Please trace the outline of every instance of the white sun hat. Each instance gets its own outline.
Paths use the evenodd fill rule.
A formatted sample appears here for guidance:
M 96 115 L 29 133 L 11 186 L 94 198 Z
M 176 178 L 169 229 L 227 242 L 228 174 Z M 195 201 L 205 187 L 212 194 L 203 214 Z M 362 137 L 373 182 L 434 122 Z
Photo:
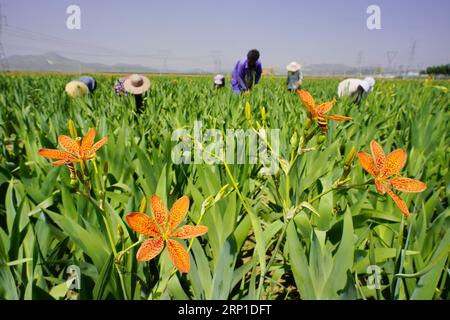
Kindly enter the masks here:
M 301 69 L 301 65 L 299 63 L 295 62 L 290 62 L 292 63 L 289 63 L 286 67 L 287 70 L 291 72 L 295 72 Z
M 362 88 L 363 88 L 365 92 L 371 92 L 373 89 L 373 85 L 374 87 L 375 82 L 374 78 L 370 77 L 367 77 L 363 80 L 362 80 L 360 84 Z
M 217 74 L 214 78 L 214 83 L 217 84 L 222 84 L 224 80 L 225 76 L 221 74 Z
M 142 75 L 137 74 L 133 74 L 126 79 L 123 84 L 126 91 L 132 94 L 138 95 L 142 94 L 147 91 L 150 87 L 151 83 L 149 79 L 146 77 Z
M 81 81 L 75 80 L 73 80 L 66 84 L 65 89 L 66 93 L 70 96 L 73 97 L 77 97 L 86 95 L 89 93 L 89 89 L 86 85 L 86 84 Z

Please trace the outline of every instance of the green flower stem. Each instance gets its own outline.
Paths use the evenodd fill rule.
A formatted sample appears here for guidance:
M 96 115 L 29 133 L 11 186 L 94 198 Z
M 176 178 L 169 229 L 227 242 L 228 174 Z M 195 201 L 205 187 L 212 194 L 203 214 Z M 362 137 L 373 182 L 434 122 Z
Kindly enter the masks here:
M 370 180 L 360 184 L 346 185 L 333 187 L 325 191 L 309 200 L 308 202 L 311 203 L 319 199 L 329 193 L 336 190 L 339 190 L 350 189 L 365 186 L 370 184 L 374 181 Z
M 399 254 L 400 263 L 399 268 L 399 274 L 403 270 L 403 266 L 406 255 L 406 251 L 408 246 L 410 233 L 408 231 L 407 238 L 405 245 L 405 247 L 403 250 L 403 238 L 405 222 L 405 217 L 402 213 L 402 219 L 400 224 L 400 228 L 398 238 L 397 254 Z M 397 278 L 397 280 L 395 284 L 394 293 L 394 299 L 397 300 L 399 299 L 400 285 L 402 278 Z M 410 228 L 412 223 L 412 219 L 410 219 Z
M 143 241 L 144 240 L 139 240 L 141 241 L 138 241 L 131 245 L 125 249 L 120 251 L 119 253 L 118 251 L 117 257 L 117 261 L 120 262 L 123 255 L 129 251 L 133 248 L 142 243 Z
M 104 209 L 103 203 L 98 204 L 96 200 L 90 195 L 84 192 L 77 192 L 77 194 L 81 195 L 87 198 L 101 214 L 105 225 L 108 237 L 109 242 L 114 256 L 115 263 L 115 267 L 118 273 L 124 298 L 126 300 L 128 300 L 128 296 L 127 296 L 123 273 L 120 268 L 118 262 L 118 258 L 117 260 L 118 255 L 114 242 L 111 229 Z

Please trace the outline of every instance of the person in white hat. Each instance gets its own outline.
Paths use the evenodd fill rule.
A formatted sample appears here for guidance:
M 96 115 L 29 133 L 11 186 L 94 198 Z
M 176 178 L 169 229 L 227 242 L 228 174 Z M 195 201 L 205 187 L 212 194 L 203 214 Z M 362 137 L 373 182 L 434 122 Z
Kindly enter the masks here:
M 225 85 L 225 76 L 221 74 L 216 74 L 218 75 L 214 76 L 214 88 L 217 89 L 223 88 Z
M 141 113 L 143 108 L 143 94 L 149 90 L 151 83 L 149 79 L 142 75 L 137 74 L 133 74 L 126 78 L 123 83 L 123 86 L 126 92 L 134 95 L 136 104 L 136 109 L 137 113 Z
M 288 70 L 287 78 L 287 82 L 288 90 L 291 91 L 296 91 L 301 85 L 303 79 L 303 75 L 301 71 L 301 65 L 296 62 L 291 62 L 286 66 L 287 72 Z
M 90 93 L 94 92 L 97 86 L 96 80 L 93 77 L 89 76 L 82 76 L 77 79 L 73 80 L 66 84 L 65 89 L 66 93 L 70 96 L 73 97 L 77 97 L 84 96 Z
M 364 80 L 358 79 L 345 79 L 339 83 L 337 92 L 339 97 L 343 97 L 348 96 L 354 98 L 353 103 L 360 104 L 363 99 L 371 92 L 372 92 L 375 82 L 374 78 L 370 77 L 366 77 Z

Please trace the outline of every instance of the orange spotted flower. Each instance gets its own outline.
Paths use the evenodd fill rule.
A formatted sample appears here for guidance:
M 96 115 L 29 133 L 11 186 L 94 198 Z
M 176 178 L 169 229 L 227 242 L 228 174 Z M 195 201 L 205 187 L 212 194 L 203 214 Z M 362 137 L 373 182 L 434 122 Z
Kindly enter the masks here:
M 426 184 L 420 181 L 400 176 L 399 175 L 400 170 L 404 167 L 407 156 L 405 150 L 401 149 L 397 149 L 390 153 L 386 156 L 381 146 L 373 139 L 370 144 L 372 156 L 365 152 L 358 152 L 358 158 L 362 167 L 375 178 L 375 184 L 377 191 L 381 194 L 388 193 L 405 216 L 409 216 L 409 211 L 406 203 L 391 190 L 389 186 L 403 192 L 414 193 L 423 191 L 427 188 Z M 392 175 L 396 176 L 388 180 Z
M 310 118 L 315 121 L 317 121 L 323 133 L 327 131 L 327 119 L 339 121 L 346 121 L 353 119 L 350 117 L 335 115 L 325 115 L 333 106 L 337 99 L 324 103 L 320 103 L 316 107 L 314 99 L 308 91 L 304 90 L 298 90 L 297 93 L 301 100 L 308 110 L 310 114 Z
M 96 151 L 106 143 L 108 139 L 108 137 L 103 138 L 94 144 L 96 132 L 94 128 L 90 128 L 83 139 L 79 138 L 74 140 L 65 135 L 59 135 L 58 140 L 60 145 L 65 151 L 54 149 L 41 149 L 37 152 L 42 156 L 52 159 L 58 159 L 51 164 L 55 166 L 65 165 L 76 162 L 82 162 L 80 161 L 90 160 L 95 157 Z
M 150 260 L 160 254 L 164 247 L 164 243 L 166 243 L 169 255 L 175 267 L 184 274 L 190 271 L 190 261 L 188 253 L 181 243 L 171 238 L 186 239 L 206 234 L 209 229 L 205 226 L 196 226 L 186 225 L 178 228 L 179 224 L 184 218 L 189 208 L 189 198 L 184 196 L 177 200 L 170 209 L 169 216 L 167 213 L 167 209 L 162 200 L 158 195 L 153 195 L 150 200 L 150 204 L 154 219 L 143 213 L 139 212 L 134 212 L 127 214 L 126 220 L 129 226 L 135 231 L 143 235 L 149 236 L 152 238 L 146 239 L 139 249 L 136 256 L 137 260 L 141 262 Z

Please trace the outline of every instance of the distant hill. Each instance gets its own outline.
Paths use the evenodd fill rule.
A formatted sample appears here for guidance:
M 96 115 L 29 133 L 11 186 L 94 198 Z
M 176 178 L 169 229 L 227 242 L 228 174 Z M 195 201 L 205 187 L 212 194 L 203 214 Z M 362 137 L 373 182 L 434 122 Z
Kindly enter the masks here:
M 147 67 L 141 65 L 123 64 L 108 65 L 99 63 L 86 63 L 73 59 L 67 58 L 55 53 L 50 52 L 42 55 L 17 55 L 6 58 L 5 61 L 8 66 L 8 69 L 12 71 L 36 71 L 78 73 L 81 72 L 108 72 L 125 73 L 129 72 L 150 73 L 155 73 L 160 72 L 156 69 Z
M 160 73 L 161 70 L 140 65 L 128 64 L 118 64 L 110 65 L 99 63 L 87 63 L 65 57 L 53 52 L 49 52 L 41 55 L 16 55 L 6 58 L 4 61 L 10 71 L 34 71 L 53 72 L 76 73 L 114 72 L 115 73 Z M 307 76 L 324 76 L 337 75 L 354 76 L 362 74 L 365 75 L 373 75 L 377 72 L 378 67 L 372 66 L 357 68 L 342 64 L 329 64 L 323 63 L 321 64 L 312 64 L 303 66 L 303 73 Z M 166 70 L 165 73 L 206 74 L 212 73 L 212 70 L 196 68 L 181 70 Z M 282 75 L 286 75 L 286 71 L 283 67 L 282 69 L 275 69 L 275 74 Z M 228 70 L 222 70 L 222 73 L 230 73 L 233 66 L 231 65 Z M 387 69 L 383 72 L 389 72 Z

